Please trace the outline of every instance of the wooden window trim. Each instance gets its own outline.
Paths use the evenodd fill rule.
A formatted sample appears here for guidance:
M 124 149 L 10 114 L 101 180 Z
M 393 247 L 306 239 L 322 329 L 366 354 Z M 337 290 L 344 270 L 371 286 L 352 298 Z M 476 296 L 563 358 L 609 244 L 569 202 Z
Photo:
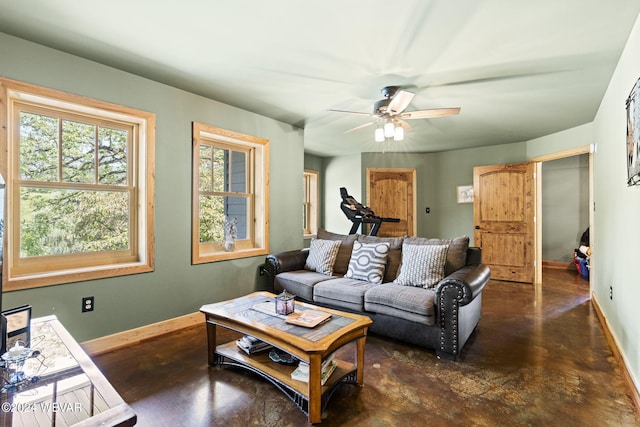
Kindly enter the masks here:
M 304 184 L 305 188 L 303 193 L 305 194 L 304 207 L 304 211 L 305 219 L 302 221 L 307 225 L 303 232 L 303 238 L 309 238 L 314 237 L 317 233 L 319 222 L 319 172 L 312 170 L 304 170 Z
M 3 265 L 3 289 L 7 291 L 148 272 L 154 270 L 154 210 L 155 174 L 155 114 L 9 79 L 0 78 L 0 104 L 3 108 L 0 117 L 0 152 L 0 173 L 7 178 L 7 204 L 5 212 L 10 213 L 16 209 L 14 199 L 17 186 L 13 181 L 17 173 L 16 167 L 17 163 L 15 150 L 10 150 L 13 132 L 19 132 L 12 117 L 17 105 L 27 105 L 36 111 L 40 105 L 46 110 L 59 110 L 66 116 L 88 118 L 93 122 L 122 123 L 136 127 L 131 143 L 136 149 L 131 152 L 132 158 L 128 185 L 135 187 L 130 203 L 138 208 L 131 211 L 137 229 L 132 230 L 137 246 L 132 253 L 124 254 L 115 250 L 112 255 L 98 260 L 95 254 L 88 253 L 66 256 L 63 263 L 59 257 L 41 257 L 41 263 L 57 263 L 54 271 L 36 272 L 32 266 L 16 274 L 13 267 L 16 263 L 15 247 L 11 248 L 10 242 L 14 239 L 16 227 L 10 214 L 6 219 L 4 246 L 5 261 Z
M 192 264 L 197 264 L 265 255 L 268 254 L 269 194 L 269 140 L 239 133 L 199 123 L 193 121 L 192 128 L 193 142 L 192 181 Z M 243 240 L 236 240 L 236 250 L 232 252 L 225 252 L 223 244 L 216 242 L 200 243 L 199 234 L 199 159 L 200 147 L 203 143 L 220 147 L 231 148 L 237 151 L 252 152 L 248 159 L 248 195 L 249 208 L 253 215 L 249 222 L 249 239 Z M 238 196 L 238 193 L 218 193 L 224 195 Z

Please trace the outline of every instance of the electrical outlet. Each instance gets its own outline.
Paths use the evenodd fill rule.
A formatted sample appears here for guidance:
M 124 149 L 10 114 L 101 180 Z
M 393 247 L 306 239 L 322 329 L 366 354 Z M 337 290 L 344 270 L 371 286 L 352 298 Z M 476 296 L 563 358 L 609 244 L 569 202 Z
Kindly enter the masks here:
M 609 296 L 610 300 L 613 300 L 613 289 L 611 285 L 609 288 Z
M 90 312 L 94 310 L 94 298 L 95 297 L 92 296 L 88 297 L 83 297 L 82 300 L 82 312 Z

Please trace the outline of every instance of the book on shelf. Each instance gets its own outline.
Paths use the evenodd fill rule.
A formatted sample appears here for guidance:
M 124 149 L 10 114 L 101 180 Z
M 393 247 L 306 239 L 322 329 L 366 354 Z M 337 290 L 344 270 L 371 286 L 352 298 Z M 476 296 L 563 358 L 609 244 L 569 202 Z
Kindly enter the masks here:
M 325 385 L 325 384 L 335 370 L 337 366 L 337 362 L 333 359 L 333 355 L 323 361 L 321 369 L 321 385 Z M 304 382 L 308 382 L 309 374 L 309 365 L 305 362 L 300 362 L 298 366 L 291 374 L 291 378 L 300 381 Z
M 331 317 L 331 313 L 327 312 L 318 310 L 309 309 L 291 314 L 285 319 L 286 323 L 297 325 L 305 327 L 314 327 L 326 321 Z
M 255 354 L 267 350 L 273 347 L 269 344 L 249 335 L 246 335 L 236 341 L 237 346 L 247 354 Z

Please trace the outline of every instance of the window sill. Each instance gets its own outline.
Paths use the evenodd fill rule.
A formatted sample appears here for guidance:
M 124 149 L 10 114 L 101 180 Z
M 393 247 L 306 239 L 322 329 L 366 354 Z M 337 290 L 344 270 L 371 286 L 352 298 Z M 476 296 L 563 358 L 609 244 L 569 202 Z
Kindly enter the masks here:
M 128 263 L 126 264 L 116 264 L 97 267 L 90 267 L 78 269 L 73 269 L 61 270 L 57 272 L 23 275 L 25 276 L 9 277 L 3 284 L 3 291 L 13 291 L 62 284 L 113 277 L 143 273 L 155 271 L 152 263 Z
M 258 256 L 267 255 L 268 253 L 268 249 L 262 248 L 252 248 L 248 249 L 238 249 L 234 251 L 230 252 L 217 252 L 199 256 L 194 255 L 192 259 L 192 264 L 198 264 L 222 261 L 236 259 L 246 258 Z

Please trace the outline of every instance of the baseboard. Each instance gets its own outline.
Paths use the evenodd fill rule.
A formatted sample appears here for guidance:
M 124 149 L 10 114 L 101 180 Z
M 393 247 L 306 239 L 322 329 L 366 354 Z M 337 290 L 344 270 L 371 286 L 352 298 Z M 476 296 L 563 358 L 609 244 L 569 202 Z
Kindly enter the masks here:
M 608 322 L 594 294 L 592 294 L 591 300 L 597 316 L 602 326 L 608 343 L 616 360 L 622 369 L 622 373 L 629 390 L 630 396 L 633 402 L 637 412 L 640 412 L 640 393 L 633 376 L 629 370 L 625 358 L 622 353 L 615 337 L 610 330 Z
M 548 261 L 544 260 L 543 259 L 542 264 L 544 268 L 566 269 L 573 270 L 577 270 L 575 264 L 572 262 L 566 262 Z
M 94 356 L 102 354 L 132 345 L 148 339 L 170 333 L 185 328 L 204 323 L 204 315 L 198 311 L 190 314 L 147 325 L 129 330 L 83 342 L 81 345 L 88 354 Z

